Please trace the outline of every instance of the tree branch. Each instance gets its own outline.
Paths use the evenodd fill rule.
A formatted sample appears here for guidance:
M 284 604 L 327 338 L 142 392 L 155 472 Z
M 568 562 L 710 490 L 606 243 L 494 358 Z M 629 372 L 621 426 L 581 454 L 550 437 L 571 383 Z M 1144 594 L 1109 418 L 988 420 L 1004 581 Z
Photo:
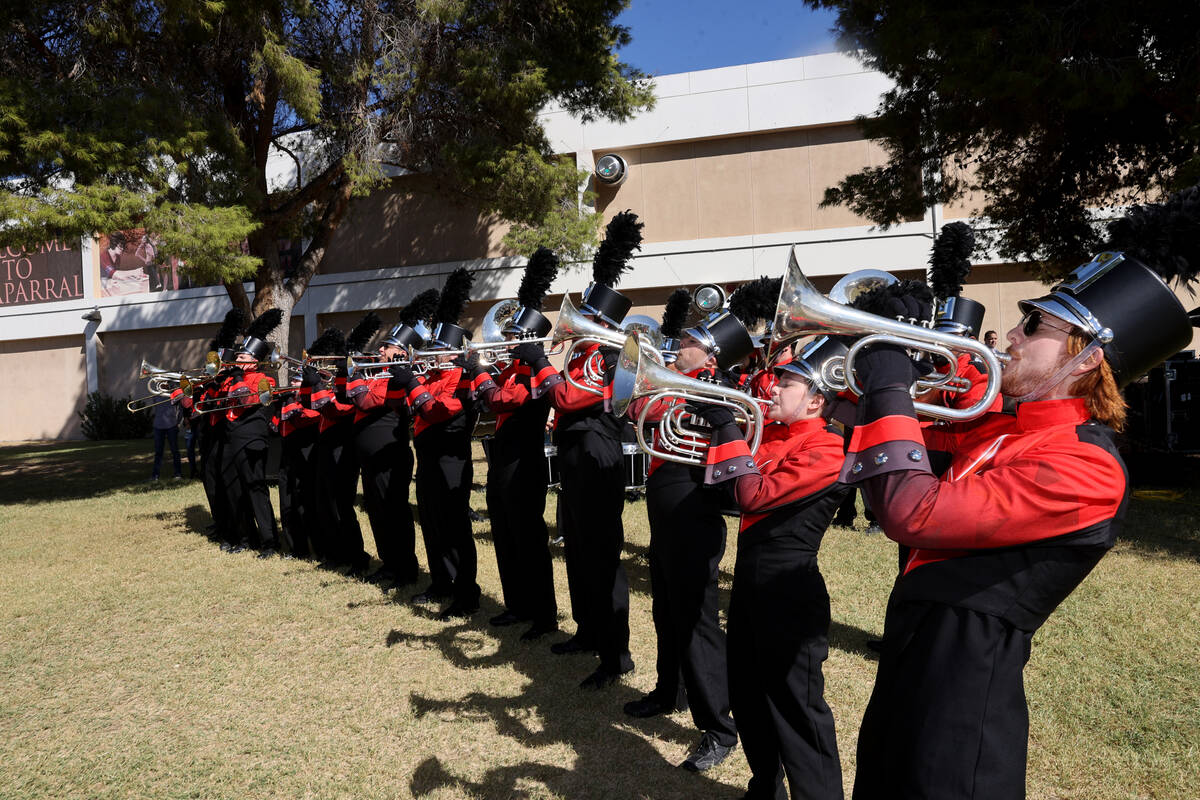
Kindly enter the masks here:
M 298 301 L 305 291 L 322 262 L 328 245 L 341 222 L 348 207 L 353 189 L 353 182 L 348 179 L 342 179 L 326 206 L 319 221 L 316 232 L 298 263 L 293 277 L 288 283 L 287 290 Z
M 265 222 L 276 223 L 287 220 L 299 213 L 308 204 L 317 200 L 320 196 L 332 183 L 343 175 L 345 170 L 344 163 L 340 159 L 328 167 L 319 175 L 303 187 L 287 201 L 277 208 L 267 211 L 263 216 Z

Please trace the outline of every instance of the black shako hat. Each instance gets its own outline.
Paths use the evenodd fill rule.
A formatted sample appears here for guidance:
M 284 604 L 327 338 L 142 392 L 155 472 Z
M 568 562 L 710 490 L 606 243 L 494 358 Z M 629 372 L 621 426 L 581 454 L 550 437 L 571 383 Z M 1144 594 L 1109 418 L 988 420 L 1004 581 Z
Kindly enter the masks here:
M 982 328 L 985 311 L 983 304 L 963 296 L 952 296 L 945 299 L 939 306 L 936 313 L 934 327 L 936 331 L 977 338 Z
M 539 247 L 530 257 L 524 269 L 517 297 L 520 307 L 502 328 L 501 333 L 519 338 L 544 338 L 552 328 L 551 321 L 541 313 L 543 298 L 549 290 L 559 270 L 559 259 L 549 248 Z
M 726 369 L 737 363 L 754 350 L 754 343 L 742 322 L 730 312 L 725 310 L 715 312 L 698 324 L 683 332 L 698 340 L 715 357 L 719 368 Z
M 793 359 L 785 364 L 774 367 L 776 373 L 788 372 L 799 376 L 807 380 L 830 401 L 837 395 L 839 389 L 831 385 L 832 370 L 837 365 L 830 363 L 832 359 L 839 358 L 843 361 L 849 349 L 844 342 L 830 336 L 822 336 L 812 341 Z
M 390 329 L 389 333 L 381 340 L 381 346 L 391 345 L 402 348 L 406 347 L 421 348 L 429 337 L 429 329 L 426 321 L 432 318 L 437 309 L 440 293 L 437 289 L 428 289 L 416 295 L 399 313 L 399 323 Z
M 409 346 L 420 349 L 426 339 L 418 330 L 404 323 L 400 323 L 393 327 L 381 341 L 381 346 L 389 345 L 403 348 Z
M 1142 262 L 1121 252 L 1102 252 L 1072 272 L 1067 281 L 1059 284 L 1043 297 L 1018 302 L 1024 312 L 1037 309 L 1077 326 L 1101 345 L 1119 387 L 1124 386 L 1188 344 L 1192 337 L 1192 325 L 1186 310 L 1162 277 Z
M 631 269 L 632 253 L 641 247 L 643 223 L 639 222 L 636 214 L 628 209 L 615 215 L 606 228 L 605 237 L 596 251 L 593 261 L 593 281 L 583 293 L 580 311 L 596 318 L 618 329 L 632 305 L 632 300 L 611 288 L 619 283 L 623 273 Z
M 283 318 L 282 309 L 268 309 L 250 323 L 243 341 L 238 349 L 238 353 L 246 353 L 250 355 L 257 361 L 265 361 L 275 347 L 266 338 L 279 326 Z

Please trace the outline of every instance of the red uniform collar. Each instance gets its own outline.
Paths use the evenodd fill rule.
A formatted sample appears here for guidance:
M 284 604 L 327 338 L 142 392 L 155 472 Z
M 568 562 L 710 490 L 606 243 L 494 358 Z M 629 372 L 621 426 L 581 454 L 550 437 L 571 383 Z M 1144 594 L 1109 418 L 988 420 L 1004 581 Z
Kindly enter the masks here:
M 1035 430 L 1065 423 L 1081 424 L 1090 418 L 1084 398 L 1067 398 L 1054 400 L 1032 401 L 1019 404 L 1016 409 L 1017 425 L 1022 430 Z
M 789 425 L 787 430 L 789 438 L 801 435 L 815 432 L 824 428 L 827 423 L 821 416 L 816 418 L 799 420 Z

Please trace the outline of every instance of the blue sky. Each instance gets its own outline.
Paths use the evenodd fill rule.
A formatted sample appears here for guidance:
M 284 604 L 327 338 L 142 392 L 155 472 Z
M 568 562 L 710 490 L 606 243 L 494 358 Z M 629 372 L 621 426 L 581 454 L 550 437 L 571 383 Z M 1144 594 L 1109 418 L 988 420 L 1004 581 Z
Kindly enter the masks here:
M 619 17 L 619 23 L 630 27 L 633 42 L 619 53 L 622 61 L 653 75 L 662 75 L 830 52 L 837 48 L 831 30 L 835 18 L 832 13 L 812 10 L 798 0 L 644 0 L 632 0 L 630 7 Z

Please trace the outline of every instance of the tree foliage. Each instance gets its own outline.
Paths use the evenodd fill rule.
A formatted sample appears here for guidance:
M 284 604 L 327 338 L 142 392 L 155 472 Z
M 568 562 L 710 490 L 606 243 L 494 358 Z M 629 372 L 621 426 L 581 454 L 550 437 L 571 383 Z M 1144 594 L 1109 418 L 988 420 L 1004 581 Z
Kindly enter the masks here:
M 613 50 L 628 41 L 628 31 L 613 22 L 628 0 L 209 0 L 200 4 L 168 0 L 34 0 L 0 8 L 0 173 L 8 182 L 0 194 L 0 216 L 10 221 L 0 243 L 21 243 L 137 226 L 163 233 L 162 253 L 184 257 L 201 278 L 224 280 L 236 305 L 249 308 L 240 280 L 255 281 L 254 314 L 275 306 L 290 310 L 317 271 L 351 198 L 382 186 L 390 169 L 433 176 L 439 189 L 520 224 L 536 225 L 557 209 L 567 182 L 535 115 L 550 101 L 584 118 L 624 119 L 653 100 L 643 76 L 619 62 Z M 298 146 L 309 152 L 301 182 L 281 189 L 268 183 L 268 159 L 281 153 L 297 157 Z M 302 236 L 310 242 L 292 273 L 285 274 L 277 256 L 277 240 Z
M 987 217 L 995 227 L 991 243 L 1004 258 L 1033 262 L 1036 272 L 1051 277 L 1078 265 L 1103 239 L 1103 217 L 1117 207 L 1161 198 L 1165 193 L 1197 182 L 1200 169 L 1200 4 L 1157 0 L 1130 3 L 1113 0 L 1048 0 L 995 3 L 972 0 L 961 3 L 806 0 L 808 5 L 836 10 L 842 43 L 895 82 L 874 115 L 859 120 L 867 137 L 879 140 L 890 158 L 886 165 L 861 170 L 825 192 L 825 204 L 843 204 L 880 225 L 890 225 L 922 213 L 924 206 L 960 199 L 977 190 L 985 199 L 972 213 Z

